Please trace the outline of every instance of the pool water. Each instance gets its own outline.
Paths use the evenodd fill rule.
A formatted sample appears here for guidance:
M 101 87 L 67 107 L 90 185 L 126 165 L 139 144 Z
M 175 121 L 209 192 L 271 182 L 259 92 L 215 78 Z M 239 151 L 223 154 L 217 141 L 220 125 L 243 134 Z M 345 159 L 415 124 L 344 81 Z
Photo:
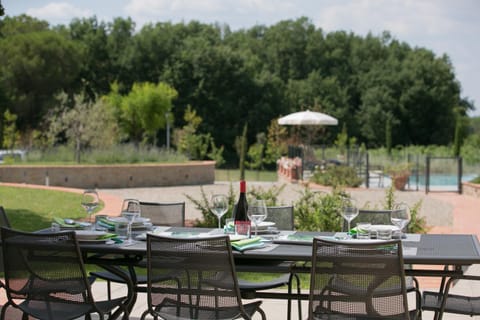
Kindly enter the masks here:
M 430 186 L 456 186 L 458 182 L 457 179 L 459 178 L 455 175 L 439 174 L 430 175 Z M 426 185 L 426 176 L 422 175 L 418 175 L 418 183 L 421 187 Z M 462 182 L 466 182 L 472 180 L 476 176 L 472 174 L 467 175 L 463 175 Z M 417 185 L 417 176 L 410 176 L 409 181 L 409 185 Z

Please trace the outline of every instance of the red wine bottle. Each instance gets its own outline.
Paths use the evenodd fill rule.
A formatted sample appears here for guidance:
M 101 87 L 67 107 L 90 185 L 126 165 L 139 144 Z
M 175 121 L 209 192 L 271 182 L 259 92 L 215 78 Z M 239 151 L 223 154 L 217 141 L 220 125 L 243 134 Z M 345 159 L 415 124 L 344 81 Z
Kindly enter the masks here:
M 235 233 L 239 235 L 243 235 L 250 236 L 250 231 L 251 223 L 247 216 L 248 205 L 246 197 L 246 183 L 243 179 L 240 183 L 240 195 L 237 203 L 235 207 L 234 219 L 235 229 Z

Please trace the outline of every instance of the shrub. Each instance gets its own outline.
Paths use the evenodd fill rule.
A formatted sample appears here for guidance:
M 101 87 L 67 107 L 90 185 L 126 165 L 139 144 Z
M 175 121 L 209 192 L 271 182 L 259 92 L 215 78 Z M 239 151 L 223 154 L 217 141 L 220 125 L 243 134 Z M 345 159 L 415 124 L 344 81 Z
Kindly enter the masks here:
M 410 215 L 411 215 L 409 224 L 408 224 L 406 232 L 411 233 L 426 233 L 428 230 L 425 217 L 419 217 L 418 214 L 422 204 L 421 200 L 414 204 L 410 208 Z M 386 189 L 385 201 L 384 205 L 384 209 L 391 210 L 393 209 L 396 202 L 394 186 L 390 186 L 390 188 Z
M 218 219 L 209 209 L 211 200 L 202 187 L 200 187 L 201 191 L 201 199 L 196 199 L 189 195 L 185 195 L 195 206 L 199 210 L 201 211 L 203 217 L 202 221 L 197 219 L 194 223 L 197 227 L 218 227 Z M 256 198 L 265 200 L 267 206 L 278 206 L 278 195 L 282 192 L 285 187 L 285 185 L 278 187 L 274 186 L 266 190 L 260 187 L 252 187 L 247 192 L 247 201 Z M 238 200 L 238 196 L 233 189 L 232 184 L 231 184 L 227 195 L 229 206 L 227 213 L 221 218 L 222 224 L 225 224 L 225 219 L 229 218 L 233 216 L 233 209 Z
M 473 179 L 470 181 L 471 183 L 480 184 L 480 176 L 477 176 L 477 177 Z
M 361 185 L 362 179 L 358 177 L 356 172 L 354 168 L 347 166 L 328 166 L 324 171 L 316 170 L 311 180 L 317 183 L 323 185 L 335 187 L 357 187 Z
M 296 230 L 313 231 L 341 231 L 342 223 L 342 219 L 340 212 L 342 200 L 346 195 L 341 191 L 334 189 L 331 194 L 327 193 L 312 192 L 309 188 L 305 188 L 302 193 L 300 199 L 294 203 Z

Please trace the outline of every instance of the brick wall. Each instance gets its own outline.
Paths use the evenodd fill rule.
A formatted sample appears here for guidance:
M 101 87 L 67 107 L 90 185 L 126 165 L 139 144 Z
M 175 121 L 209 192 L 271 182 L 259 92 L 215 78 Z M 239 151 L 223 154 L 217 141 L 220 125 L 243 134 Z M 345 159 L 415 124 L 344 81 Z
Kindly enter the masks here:
M 116 165 L 66 165 L 52 166 L 0 165 L 0 182 L 22 183 L 77 188 L 123 188 L 186 185 L 213 184 L 215 179 L 215 161 L 193 161 L 184 163 L 160 164 Z

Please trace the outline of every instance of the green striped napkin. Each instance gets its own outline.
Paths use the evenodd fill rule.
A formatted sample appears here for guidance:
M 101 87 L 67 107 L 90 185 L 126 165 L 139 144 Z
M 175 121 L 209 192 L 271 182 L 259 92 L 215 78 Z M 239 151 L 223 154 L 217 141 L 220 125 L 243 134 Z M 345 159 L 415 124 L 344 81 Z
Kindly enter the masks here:
M 243 250 L 262 248 L 265 244 L 262 242 L 260 237 L 255 237 L 253 238 L 239 240 L 231 242 L 232 247 L 236 250 L 241 251 L 245 251 Z

